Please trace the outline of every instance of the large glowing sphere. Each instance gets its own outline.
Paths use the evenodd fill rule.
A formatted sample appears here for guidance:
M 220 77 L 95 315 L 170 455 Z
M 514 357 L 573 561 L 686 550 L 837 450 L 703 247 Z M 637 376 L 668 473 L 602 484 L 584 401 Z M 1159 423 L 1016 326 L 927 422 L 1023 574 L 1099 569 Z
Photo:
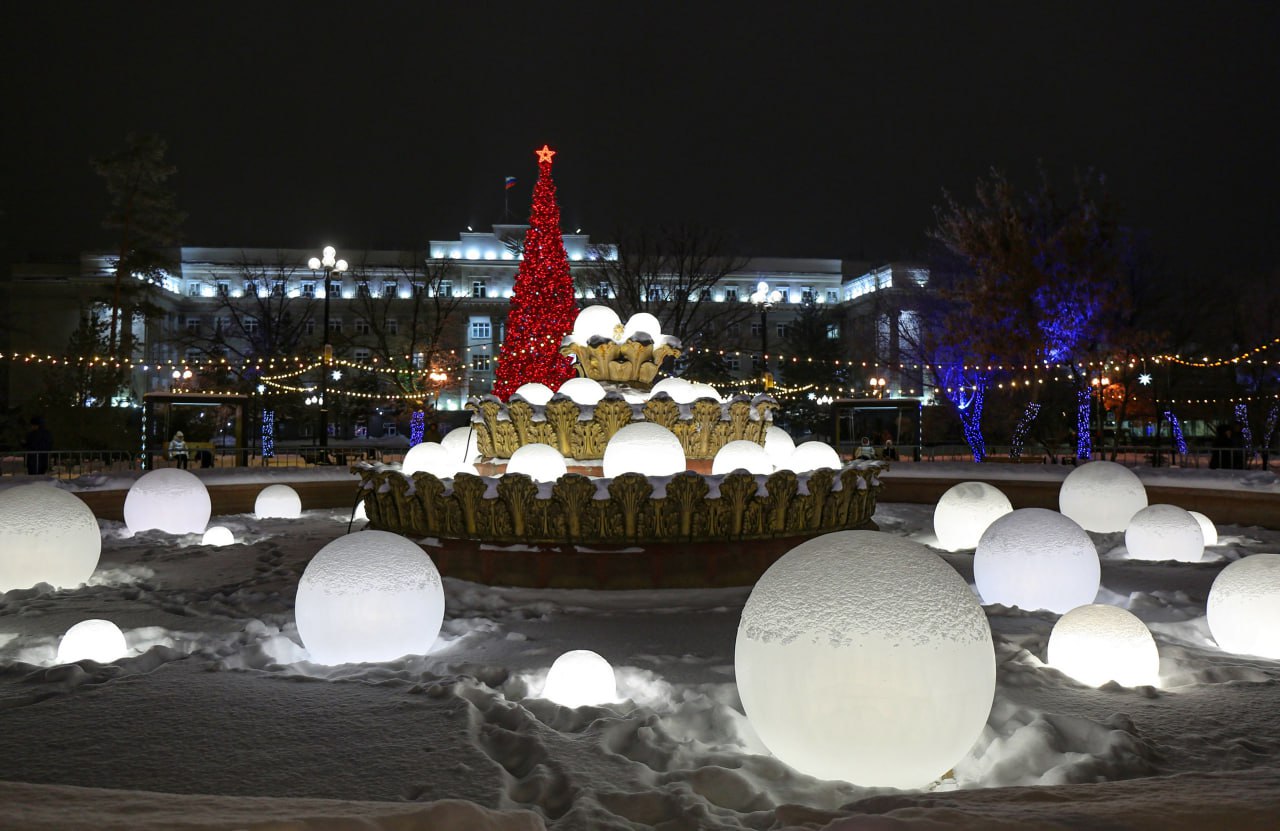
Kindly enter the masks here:
M 628 472 L 639 473 L 648 476 L 667 476 L 684 471 L 687 467 L 683 447 L 674 433 L 659 424 L 648 422 L 634 422 L 623 427 L 607 443 L 603 459 L 603 473 L 605 477 L 612 478 Z
M 1087 531 L 1108 533 L 1124 531 L 1134 515 L 1148 504 L 1147 494 L 1141 481 L 1131 470 L 1117 463 L 1105 461 L 1093 461 L 1076 468 L 1062 482 L 1059 499 L 1061 513 L 1070 518 Z
M 593 406 L 603 399 L 606 392 L 603 386 L 593 379 L 584 377 L 570 378 L 562 384 L 558 392 L 568 397 L 580 405 Z
M 1205 514 L 1195 511 L 1187 511 L 1191 516 L 1196 519 L 1200 526 L 1204 540 L 1204 546 L 1214 546 L 1218 545 L 1219 538 L 1216 526 Z
M 690 404 L 697 398 L 695 385 L 682 378 L 671 377 L 664 379 L 653 386 L 650 392 L 650 397 L 661 392 L 666 393 L 676 404 Z
M 549 402 L 554 393 L 547 385 L 535 382 L 523 384 L 512 395 L 518 395 L 531 405 L 544 405 Z
M 86 504 L 75 496 L 50 485 L 36 484 L 14 487 L 0 492 L 0 592 L 31 587 L 39 583 L 46 583 L 59 588 L 76 587 L 88 580 L 97 566 L 101 551 L 101 535 L 95 516 Z
M 795 448 L 794 439 L 783 429 L 776 426 L 771 426 L 766 430 L 764 448 L 771 458 L 775 468 L 785 468 L 790 457 Z
M 691 385 L 691 390 L 694 400 L 705 398 L 709 398 L 719 402 L 721 398 L 719 391 L 709 384 L 694 381 Z
M 1245 557 L 1229 565 L 1220 572 L 1210 589 L 1207 605 L 1207 620 L 1212 635 L 1222 649 L 1235 653 L 1256 655 L 1280 661 L 1280 554 L 1263 553 Z
M 1129 611 L 1118 607 L 1100 604 L 1087 604 L 1068 611 L 1053 627 L 1047 649 L 1048 663 L 1081 683 L 1096 687 L 1112 681 L 1128 687 L 1157 684 L 1159 672 L 1159 654 L 1153 638 L 1146 625 Z
M 942 495 L 935 508 L 933 524 L 939 547 L 951 551 L 975 549 L 982 535 L 993 521 L 1013 511 L 1010 501 L 998 488 L 982 482 L 963 482 L 952 487 Z
M 976 547 L 973 565 L 976 585 L 984 603 L 1019 607 L 1026 610 L 1046 609 L 1060 614 L 1094 601 L 1100 587 L 1100 564 L 1096 548 L 1086 532 L 1072 520 L 1055 511 L 1039 508 L 1025 508 L 1013 511 L 994 521 L 982 535 Z
M 201 541 L 202 545 L 219 547 L 234 544 L 235 540 L 232 532 L 224 526 L 211 526 L 205 532 Z
M 473 464 L 482 458 L 478 446 L 477 432 L 469 427 L 459 427 L 447 432 L 440 442 L 441 446 L 456 456 L 459 460 Z
M 540 443 L 521 446 L 512 455 L 506 466 L 506 473 L 524 473 L 539 482 L 553 482 L 567 473 L 567 466 L 563 455 L 553 447 Z
M 661 336 L 661 325 L 656 317 L 649 313 L 641 312 L 632 315 L 625 324 L 622 339 L 627 340 L 642 332 L 646 334 L 655 341 Z
M 56 658 L 57 664 L 66 664 L 88 659 L 100 663 L 111 663 L 127 654 L 128 648 L 123 634 L 116 624 L 102 619 L 90 619 L 79 622 L 68 629 L 60 641 Z
M 752 441 L 746 440 L 735 440 L 727 443 L 716 453 L 712 465 L 712 475 L 726 474 L 742 468 L 753 474 L 771 474 L 774 469 L 773 462 L 764 447 Z
M 585 344 L 593 337 L 599 337 L 606 338 L 611 340 L 615 338 L 615 328 L 621 325 L 621 321 L 615 310 L 603 305 L 592 305 L 581 310 L 575 320 L 572 335 L 574 340 Z
M 811 539 L 782 556 L 757 582 L 745 606 L 737 634 L 735 660 L 738 691 L 748 719 L 767 747 L 780 759 L 805 774 L 872 787 L 916 788 L 933 781 L 965 757 L 987 721 L 995 689 L 994 649 L 987 618 L 965 581 L 944 561 L 921 544 L 894 535 L 869 531 L 844 531 Z
M 211 502 L 207 488 L 198 477 L 186 470 L 175 468 L 164 468 L 148 472 L 133 483 L 126 496 L 123 512 L 126 525 L 134 533 L 153 529 L 157 529 L 173 534 L 203 533 L 211 516 Z
M 307 566 L 299 582 L 295 606 L 298 633 L 314 662 L 329 664 L 388 661 L 407 654 L 425 654 L 433 644 L 442 625 L 445 603 L 441 580 L 434 563 L 422 548 L 401 536 L 383 531 L 363 531 L 343 536 L 324 546 Z
M 1174 505 L 1156 504 L 1142 509 L 1133 516 L 1125 533 L 1125 545 L 1130 559 L 1153 560 L 1171 560 L 1183 562 L 1199 562 L 1202 558 L 1204 547 L 1204 535 L 1199 522 L 1188 512 Z
M 591 706 L 618 701 L 614 670 L 605 658 L 590 650 L 574 650 L 565 653 L 556 659 L 548 672 L 542 697 L 567 707 Z
M 476 473 L 476 468 L 471 464 L 463 460 L 460 455 L 445 448 L 440 444 L 431 442 L 423 442 L 409 449 L 402 462 L 401 471 L 407 478 L 418 472 L 427 472 L 439 479 L 451 478 L 460 472 Z
M 255 501 L 255 514 L 258 519 L 275 518 L 283 518 L 287 519 L 300 518 L 302 511 L 301 500 L 296 490 L 286 484 L 272 484 L 260 491 Z
M 823 442 L 814 440 L 797 445 L 782 468 L 799 473 L 824 468 L 839 470 L 842 466 L 838 453 L 829 445 Z

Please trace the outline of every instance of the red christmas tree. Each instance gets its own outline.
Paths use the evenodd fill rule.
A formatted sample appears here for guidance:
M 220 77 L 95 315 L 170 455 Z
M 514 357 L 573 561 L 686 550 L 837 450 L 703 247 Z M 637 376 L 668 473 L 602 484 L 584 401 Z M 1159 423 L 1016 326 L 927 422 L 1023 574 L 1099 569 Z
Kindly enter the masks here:
M 538 151 L 539 177 L 534 188 L 530 223 L 507 317 L 505 340 L 502 344 L 497 367 L 494 394 L 505 401 L 522 384 L 539 382 L 555 390 L 573 375 L 570 359 L 559 352 L 562 340 L 571 330 L 578 311 L 574 297 L 574 290 L 560 228 L 560 216 L 551 168 L 554 151 L 545 145 Z

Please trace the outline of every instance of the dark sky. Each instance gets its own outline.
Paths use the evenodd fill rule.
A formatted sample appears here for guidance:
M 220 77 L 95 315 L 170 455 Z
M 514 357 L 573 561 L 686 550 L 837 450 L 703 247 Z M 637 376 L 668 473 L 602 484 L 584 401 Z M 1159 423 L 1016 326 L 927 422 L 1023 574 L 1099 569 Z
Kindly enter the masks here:
M 246 3 L 167 2 L 4 4 L 3 107 L 5 233 L 15 259 L 110 245 L 99 224 L 107 199 L 87 159 L 119 147 L 130 130 L 158 132 L 168 140 L 188 245 L 407 249 L 500 219 L 503 176 L 520 177 L 510 201 L 517 220 L 525 219 L 536 166 L 532 151 L 546 141 L 559 150 L 555 170 L 565 227 L 607 237 L 621 222 L 690 219 L 730 228 L 749 253 L 888 260 L 918 253 L 944 187 L 968 199 L 976 178 L 995 165 L 1025 184 L 1040 157 L 1064 188 L 1074 167 L 1105 171 L 1129 224 L 1149 232 L 1154 253 L 1174 273 L 1273 272 L 1280 237 L 1279 16 L 1276 3 L 994 2 L 764 4 L 768 12 L 745 12 L 749 4 Z

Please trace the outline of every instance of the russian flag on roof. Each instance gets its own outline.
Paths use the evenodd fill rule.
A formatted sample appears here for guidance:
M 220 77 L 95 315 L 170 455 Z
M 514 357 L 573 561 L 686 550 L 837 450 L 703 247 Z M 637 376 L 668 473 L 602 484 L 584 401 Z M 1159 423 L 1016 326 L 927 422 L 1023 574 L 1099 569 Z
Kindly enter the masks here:
M 504 182 L 504 189 L 508 190 L 514 187 L 517 181 L 516 177 L 512 176 L 506 176 Z

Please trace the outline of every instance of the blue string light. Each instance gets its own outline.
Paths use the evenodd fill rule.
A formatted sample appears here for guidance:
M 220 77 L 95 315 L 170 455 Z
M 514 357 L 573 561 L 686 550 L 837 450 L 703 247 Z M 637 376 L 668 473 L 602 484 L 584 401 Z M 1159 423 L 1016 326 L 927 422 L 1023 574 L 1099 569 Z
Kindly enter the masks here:
M 1077 391 L 1077 458 L 1087 460 L 1091 459 L 1092 442 L 1090 424 L 1090 412 L 1092 404 L 1092 390 L 1086 387 Z
M 1174 414 L 1171 410 L 1165 410 L 1165 417 L 1171 425 L 1171 431 L 1175 448 L 1179 454 L 1184 455 L 1187 453 L 1187 444 L 1183 435 L 1180 423 Z
M 1010 455 L 1012 459 L 1020 459 L 1024 447 L 1025 437 L 1037 417 L 1040 410 L 1040 404 L 1032 402 L 1027 405 L 1024 413 L 1015 426 L 1011 440 Z
M 1253 437 L 1248 418 L 1247 405 L 1243 403 L 1235 405 L 1234 412 L 1235 418 L 1241 425 L 1241 435 L 1243 439 L 1244 447 L 1244 461 L 1246 465 L 1253 459 L 1254 453 Z
M 264 459 L 274 457 L 275 453 L 274 432 L 275 418 L 275 414 L 274 410 L 268 409 L 264 409 L 262 413 L 261 428 L 261 455 Z
M 410 432 L 410 447 L 423 443 L 425 434 L 425 412 L 422 410 L 416 410 L 411 413 Z

